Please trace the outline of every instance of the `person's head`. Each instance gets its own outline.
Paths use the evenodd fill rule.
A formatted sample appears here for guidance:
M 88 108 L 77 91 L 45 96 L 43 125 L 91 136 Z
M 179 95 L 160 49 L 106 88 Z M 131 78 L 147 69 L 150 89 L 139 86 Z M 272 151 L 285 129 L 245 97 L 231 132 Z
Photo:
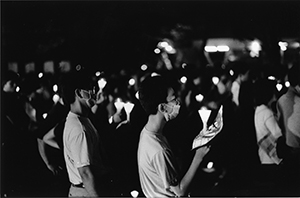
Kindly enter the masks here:
M 139 90 L 139 99 L 142 106 L 146 112 L 146 113 L 150 115 L 154 115 L 158 113 L 159 112 L 163 114 L 167 122 L 168 121 L 172 119 L 173 119 L 178 115 L 180 106 L 175 94 L 175 92 L 170 82 L 162 77 L 163 76 L 156 76 L 152 77 L 147 77 L 141 84 Z
M 260 79 L 255 82 L 255 102 L 257 106 L 262 105 L 262 104 L 267 105 L 271 102 L 275 95 L 276 91 L 276 82 L 271 80 L 265 79 Z
M 12 71 L 7 71 L 7 73 L 6 71 L 2 77 L 2 88 L 4 92 L 15 92 L 15 91 L 17 84 L 17 83 L 19 79 L 19 75 L 16 73 Z
M 88 107 L 92 107 L 95 103 L 95 95 L 96 97 L 94 86 L 92 79 L 92 78 L 86 71 L 82 70 L 76 71 L 78 70 L 70 72 L 64 75 L 63 78 L 60 83 L 62 87 L 62 94 L 64 102 L 68 105 L 73 104 L 76 100 L 77 98 L 83 104 Z
M 300 66 L 299 64 L 295 64 L 292 66 L 293 67 L 289 69 L 288 74 L 288 79 L 292 87 L 296 87 L 297 85 L 300 86 Z

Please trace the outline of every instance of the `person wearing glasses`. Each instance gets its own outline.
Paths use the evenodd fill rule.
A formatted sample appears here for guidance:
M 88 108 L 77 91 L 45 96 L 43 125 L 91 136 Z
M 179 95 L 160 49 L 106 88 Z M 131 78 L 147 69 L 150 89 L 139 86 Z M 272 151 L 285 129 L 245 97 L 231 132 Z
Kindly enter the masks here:
M 139 91 L 139 99 L 142 106 L 148 115 L 148 120 L 141 132 L 139 142 L 137 158 L 138 158 L 138 169 L 140 181 L 143 193 L 147 197 L 163 197 L 186 196 L 188 193 L 188 189 L 197 170 L 202 160 L 209 150 L 208 146 L 201 147 L 196 150 L 194 157 L 188 170 L 180 180 L 180 178 L 175 158 L 167 140 L 163 134 L 163 129 L 167 122 L 176 118 L 179 113 L 180 105 L 175 95 L 175 93 L 170 83 L 161 76 L 147 77 L 141 84 Z
M 103 163 L 100 151 L 100 144 L 99 135 L 93 124 L 91 122 L 88 116 L 91 112 L 91 108 L 95 105 L 96 99 L 96 95 L 91 85 L 92 79 L 83 71 L 77 71 L 70 75 L 68 81 L 63 90 L 64 97 L 70 106 L 70 110 L 66 118 L 63 135 L 64 157 L 70 182 L 71 184 L 69 191 L 69 197 L 84 197 L 105 196 L 105 188 L 101 181 L 101 176 L 105 175 L 107 171 Z

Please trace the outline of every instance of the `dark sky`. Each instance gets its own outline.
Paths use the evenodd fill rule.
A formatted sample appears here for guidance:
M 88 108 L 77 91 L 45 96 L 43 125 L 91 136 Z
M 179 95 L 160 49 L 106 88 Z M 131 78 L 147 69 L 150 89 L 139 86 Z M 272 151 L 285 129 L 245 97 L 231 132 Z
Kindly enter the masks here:
M 96 65 L 100 64 L 104 67 L 112 67 L 119 68 L 142 64 L 146 60 L 150 58 L 154 48 L 160 38 L 164 37 L 169 30 L 179 23 L 192 26 L 197 37 L 231 37 L 246 38 L 258 37 L 269 40 L 285 37 L 300 37 L 300 1 L 194 1 L 120 1 L 39 1 L 1 1 L 1 23 L 2 57 L 5 61 L 14 60 L 26 62 L 38 60 L 67 58 Z

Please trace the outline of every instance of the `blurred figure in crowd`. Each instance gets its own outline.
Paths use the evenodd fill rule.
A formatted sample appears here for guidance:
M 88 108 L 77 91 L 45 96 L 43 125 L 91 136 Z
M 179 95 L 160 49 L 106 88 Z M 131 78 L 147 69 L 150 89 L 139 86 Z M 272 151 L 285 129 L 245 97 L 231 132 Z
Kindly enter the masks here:
M 148 77 L 143 81 L 139 90 L 139 99 L 148 116 L 148 120 L 141 133 L 139 142 L 138 153 L 138 166 L 141 185 L 143 192 L 146 197 L 160 197 L 164 196 L 168 197 L 177 196 L 182 196 L 187 195 L 189 186 L 203 158 L 210 149 L 207 147 L 198 148 L 189 169 L 181 180 L 174 156 L 167 140 L 163 134 L 164 127 L 167 122 L 176 118 L 179 112 L 180 105 L 179 105 L 171 85 L 160 76 Z
M 258 153 L 261 165 L 259 167 L 256 172 L 256 181 L 261 182 L 259 183 L 268 182 L 273 188 L 273 190 L 267 190 L 268 192 L 264 191 L 266 195 L 277 195 L 277 191 L 278 189 L 277 185 L 280 177 L 279 165 L 282 159 L 278 157 L 276 149 L 277 140 L 282 134 L 281 130 L 278 124 L 271 107 L 272 103 L 276 100 L 275 95 L 276 87 L 276 82 L 266 79 L 261 79 L 255 82 L 255 104 L 256 106 L 254 118 L 255 126 L 258 148 Z
M 88 117 L 88 114 L 91 113 L 91 107 L 94 106 L 96 98 L 91 85 L 91 79 L 81 70 L 79 71 L 75 71 L 70 77 L 68 85 L 64 88 L 64 96 L 68 104 L 70 104 L 70 111 L 67 116 L 64 129 L 63 138 L 64 156 L 71 185 L 69 192 L 69 196 L 80 196 L 82 197 L 87 196 L 91 197 L 96 196 L 107 196 L 106 191 L 109 191 L 104 180 L 107 171 L 103 164 L 102 158 L 100 151 L 100 141 L 98 133 Z
M 12 71 L 2 72 L 2 78 L 1 104 L 1 170 L 1 195 L 9 196 L 12 192 L 16 190 L 22 182 L 24 171 L 21 170 L 27 160 L 24 154 L 24 150 L 26 150 L 25 144 L 25 137 L 26 137 L 29 124 L 29 118 L 26 113 L 22 105 L 23 103 L 18 92 L 16 90 L 17 86 L 20 81 L 20 76 L 16 73 Z
M 279 124 L 281 128 L 283 135 L 278 141 L 278 145 L 277 149 L 279 156 L 283 157 L 283 162 L 284 174 L 283 183 L 284 187 L 291 196 L 299 195 L 300 171 L 300 107 L 300 69 L 299 64 L 294 64 L 294 66 L 289 70 L 288 75 L 288 79 L 290 82 L 290 86 L 287 92 L 278 99 L 277 107 Z

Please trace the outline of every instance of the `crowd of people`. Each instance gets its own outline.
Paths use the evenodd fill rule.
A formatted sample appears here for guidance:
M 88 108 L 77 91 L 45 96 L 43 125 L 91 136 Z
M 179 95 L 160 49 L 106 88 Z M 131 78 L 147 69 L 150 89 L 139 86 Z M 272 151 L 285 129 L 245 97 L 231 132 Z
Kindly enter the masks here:
M 130 75 L 123 71 L 118 74 L 110 75 L 102 74 L 96 75 L 88 70 L 88 65 L 74 65 L 71 71 L 54 74 L 45 74 L 42 78 L 33 72 L 22 76 L 12 71 L 6 71 L 2 78 L 1 113 L 1 196 L 128 196 L 135 190 L 139 192 L 139 196 L 153 197 L 188 196 L 299 196 L 300 170 L 300 66 L 297 61 L 282 75 L 282 79 L 288 80 L 290 85 L 276 90 L 277 79 L 268 79 L 268 73 L 246 60 L 242 59 L 219 68 L 209 66 L 187 72 L 177 68 L 138 72 Z M 192 149 L 193 140 L 204 127 L 216 126 L 216 116 L 222 107 L 222 130 L 204 146 Z M 205 124 L 199 112 L 203 108 L 211 112 Z M 181 81 L 182 73 L 185 73 L 185 81 Z M 53 91 L 53 85 L 58 87 Z

